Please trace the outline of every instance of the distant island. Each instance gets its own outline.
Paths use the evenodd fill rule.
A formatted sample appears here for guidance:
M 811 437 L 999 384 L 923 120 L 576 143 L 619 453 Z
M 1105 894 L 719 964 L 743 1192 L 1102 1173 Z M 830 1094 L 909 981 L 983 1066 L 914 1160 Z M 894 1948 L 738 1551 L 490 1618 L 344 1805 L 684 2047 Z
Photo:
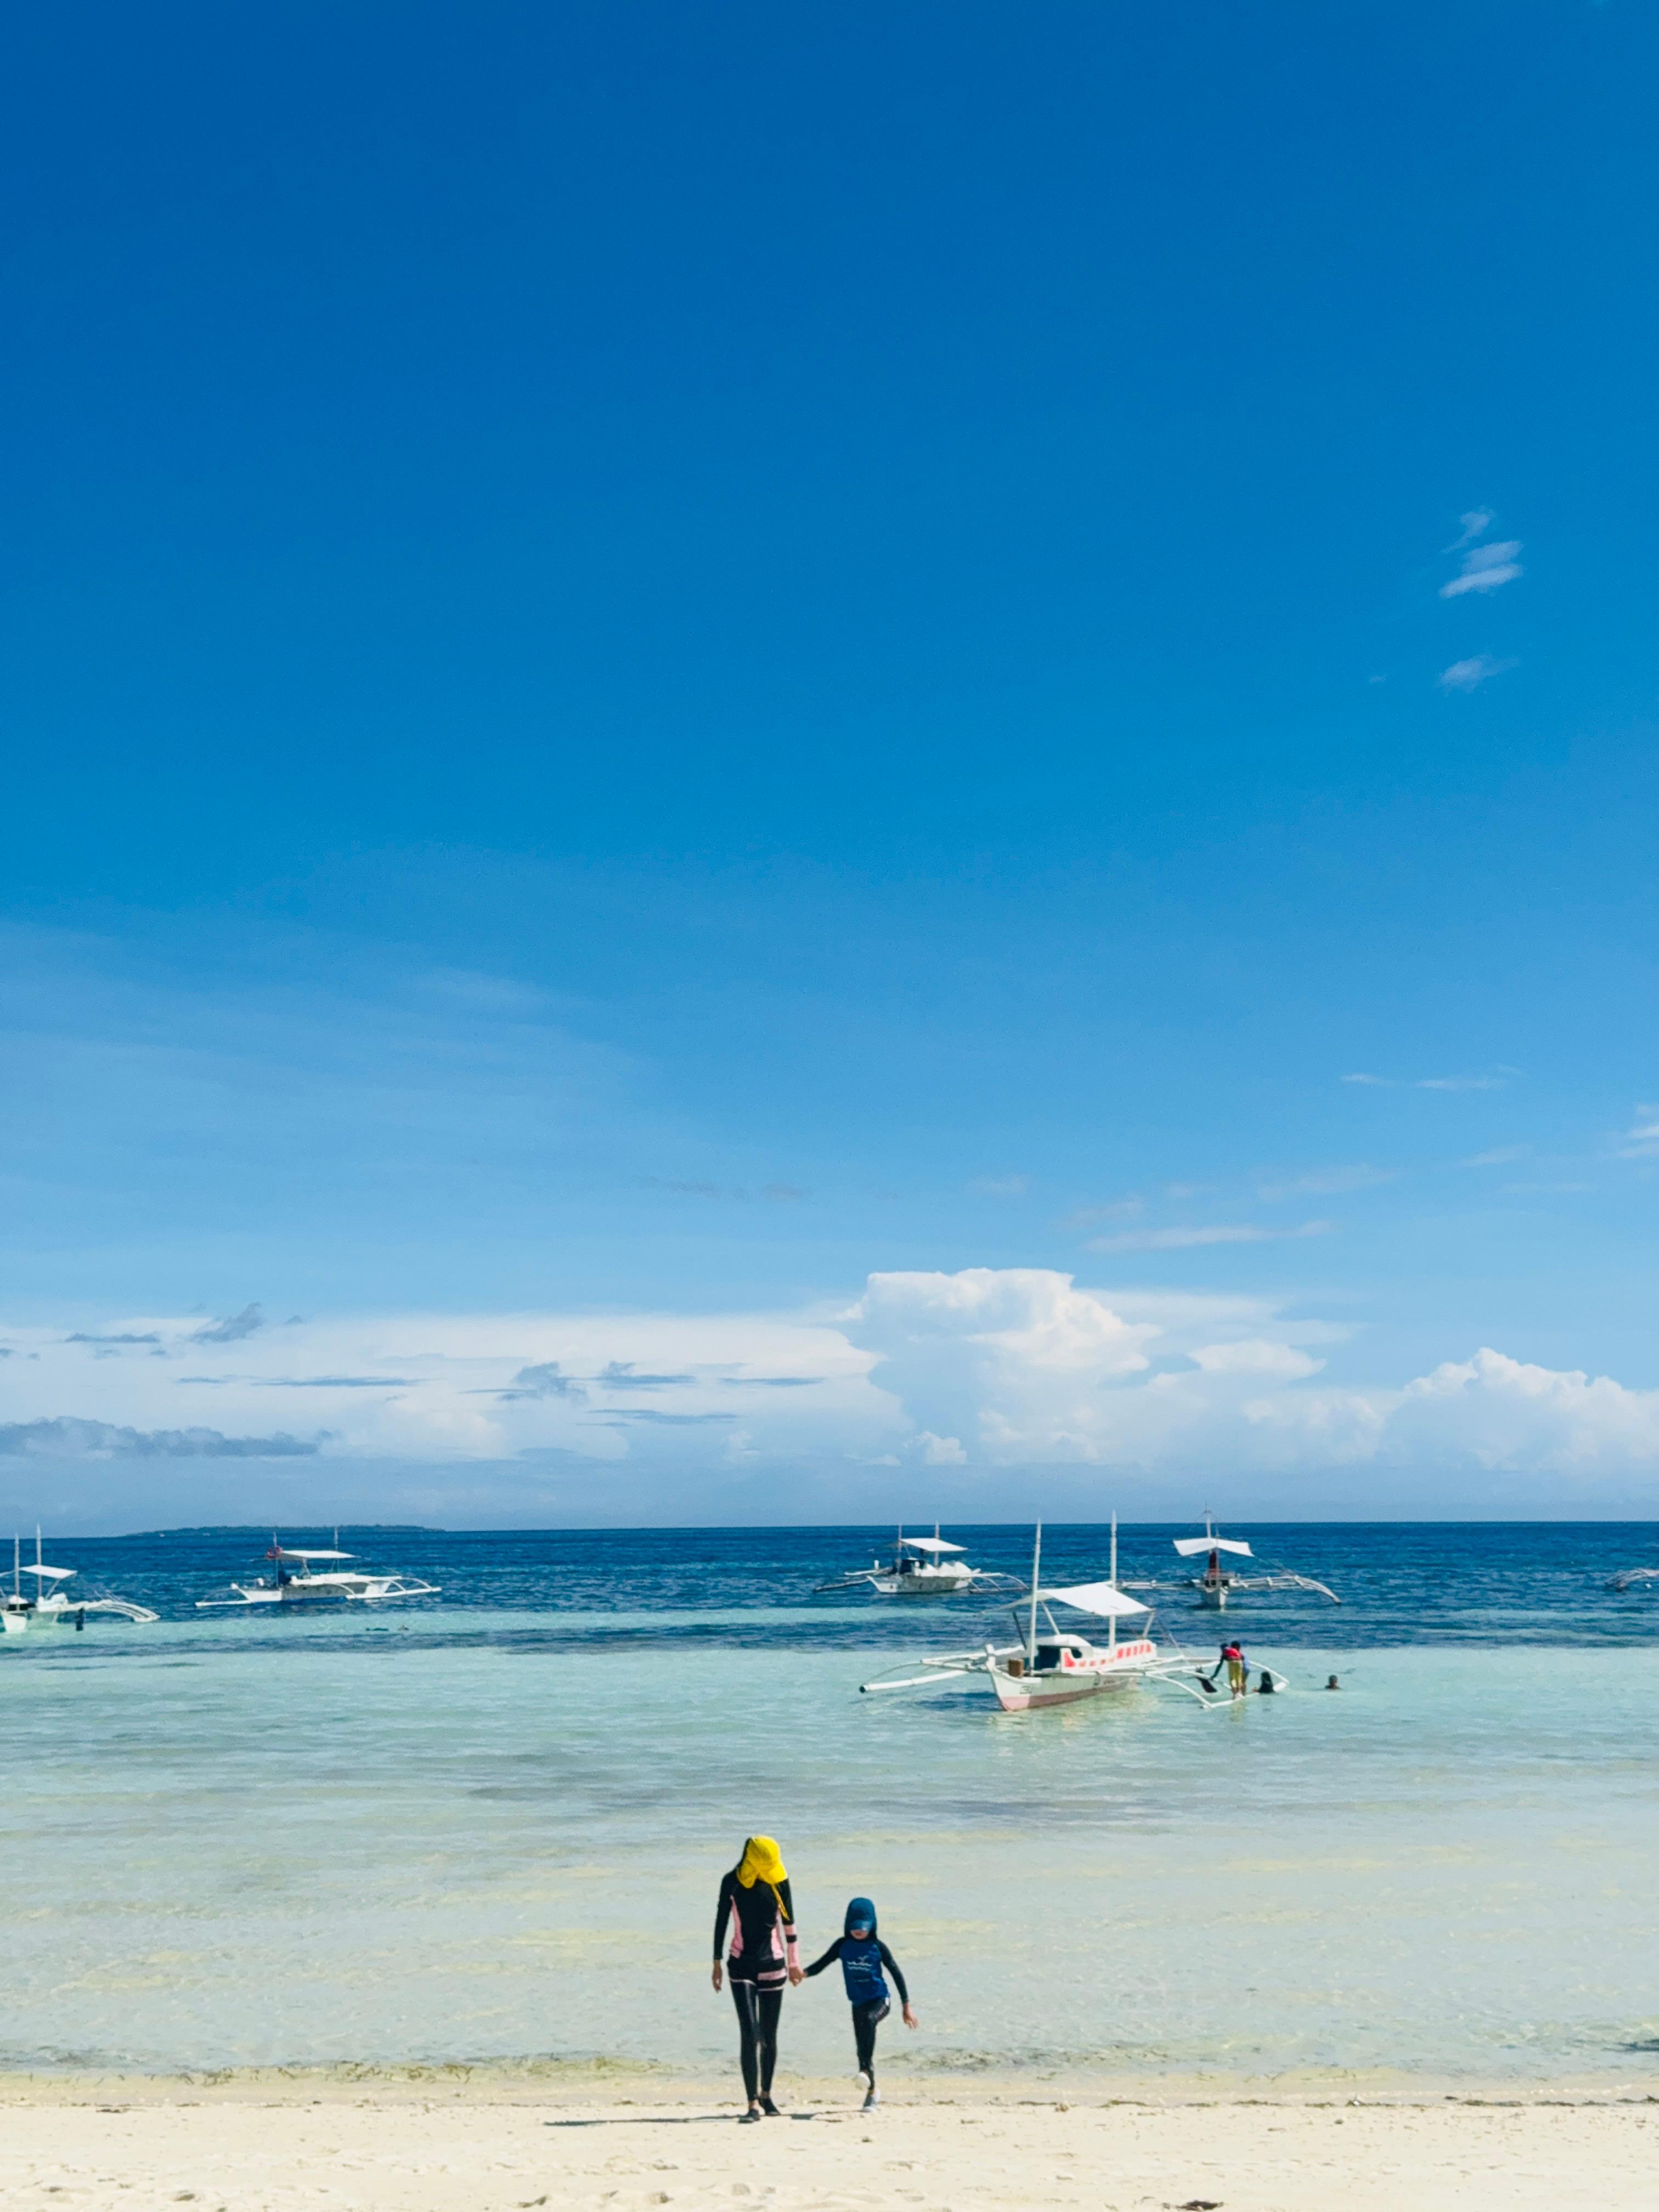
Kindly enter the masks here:
M 272 1526 L 269 1522 L 257 1524 L 216 1524 L 134 1532 L 108 1540 L 149 1540 L 173 1537 L 224 1537 L 271 1536 Z M 340 1523 L 337 1525 L 339 1535 L 365 1536 L 443 1534 L 447 1532 L 418 1524 Z M 336 1523 L 302 1523 L 295 1522 L 276 1524 L 279 1529 L 337 1532 Z

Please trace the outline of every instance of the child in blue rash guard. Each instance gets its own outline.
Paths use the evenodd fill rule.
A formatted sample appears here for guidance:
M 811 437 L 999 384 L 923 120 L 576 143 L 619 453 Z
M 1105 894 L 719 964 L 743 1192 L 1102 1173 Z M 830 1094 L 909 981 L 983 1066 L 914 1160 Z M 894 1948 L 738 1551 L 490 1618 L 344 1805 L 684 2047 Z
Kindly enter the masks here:
M 904 1976 L 885 1943 L 878 1939 L 876 1911 L 869 1899 L 854 1898 L 847 1909 L 842 1937 L 836 1940 L 816 1961 L 805 1969 L 807 1978 L 814 1977 L 837 1959 L 842 1965 L 846 1991 L 852 2008 L 860 2077 L 867 2086 L 863 2110 L 869 2112 L 880 2104 L 872 2067 L 878 2026 L 890 2013 L 890 1999 L 883 1970 L 890 1976 L 898 1990 L 904 2023 L 913 2030 L 919 2023 L 909 2002 Z

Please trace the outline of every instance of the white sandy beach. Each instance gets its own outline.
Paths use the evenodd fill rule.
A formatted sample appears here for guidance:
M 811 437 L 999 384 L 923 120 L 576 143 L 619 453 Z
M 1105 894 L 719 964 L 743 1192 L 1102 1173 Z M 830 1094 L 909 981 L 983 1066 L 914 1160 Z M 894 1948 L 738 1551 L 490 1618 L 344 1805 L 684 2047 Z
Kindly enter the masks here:
M 0 2197 L 8 2207 L 200 2205 L 207 2212 L 279 2212 L 311 2204 L 337 2212 L 540 2212 L 540 2208 L 733 2205 L 939 2208 L 1224 2208 L 1224 2212 L 1394 2212 L 1394 2208 L 1637 2208 L 1654 2202 L 1659 2098 L 1352 2100 L 1052 2098 L 1004 2092 L 896 2094 L 876 2118 L 862 2117 L 848 2083 L 786 2097 L 787 2118 L 741 2129 L 729 2101 L 640 2089 L 598 2097 L 528 2099 L 475 2086 L 368 2089 L 340 2082 L 75 2084 L 15 2080 L 0 2092 L 7 2155 Z

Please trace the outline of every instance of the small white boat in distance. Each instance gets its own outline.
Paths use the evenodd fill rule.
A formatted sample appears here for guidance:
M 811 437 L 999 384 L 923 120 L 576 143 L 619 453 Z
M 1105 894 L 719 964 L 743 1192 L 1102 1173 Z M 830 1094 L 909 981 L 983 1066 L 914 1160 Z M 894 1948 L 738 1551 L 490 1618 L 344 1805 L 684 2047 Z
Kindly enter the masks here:
M 816 1587 L 813 1595 L 825 1595 L 867 1587 L 879 1595 L 910 1598 L 951 1595 L 976 1589 L 986 1595 L 1021 1587 L 1015 1577 L 972 1566 L 959 1556 L 965 1547 L 941 1538 L 937 1524 L 933 1536 L 906 1537 L 901 1526 L 897 1532 L 894 1557 L 890 1562 L 874 1561 L 871 1566 Z
M 1127 1692 L 1148 1680 L 1169 1682 L 1203 1702 L 1199 1691 L 1182 1677 L 1197 1675 L 1197 1669 L 1183 1653 L 1162 1653 L 1150 1633 L 1152 1609 L 1115 1585 L 1116 1523 L 1113 1522 L 1111 1574 L 1106 1581 L 1044 1589 L 1040 1584 L 1041 1524 L 1036 1528 L 1030 1594 L 1015 1609 L 1016 1626 L 1024 1624 L 1023 1642 L 924 1659 L 921 1674 L 876 1679 L 860 1686 L 863 1693 L 917 1687 L 975 1674 L 983 1674 L 1003 1711 L 1015 1712 L 1074 1703 L 1099 1695 Z M 1106 1620 L 1108 1632 L 1104 1644 L 1058 1626 L 1050 1608 L 1056 1604 Z M 1127 1638 L 1119 1638 L 1118 1622 L 1126 1618 L 1137 1624 Z
M 1175 1552 L 1184 1560 L 1206 1555 L 1201 1574 L 1186 1579 L 1182 1586 L 1196 1589 L 1200 1609 L 1225 1610 L 1231 1597 L 1243 1594 L 1299 1590 L 1322 1595 L 1335 1604 L 1341 1601 L 1323 1583 L 1287 1570 L 1269 1566 L 1261 1572 L 1241 1574 L 1224 1563 L 1231 1558 L 1255 1559 L 1251 1545 L 1244 1540 L 1226 1539 L 1217 1533 L 1211 1511 L 1206 1508 L 1204 1535 L 1173 1540 Z M 1137 1589 L 1157 1589 L 1159 1584 L 1138 1583 L 1129 1586 Z
M 45 1565 L 41 1559 L 42 1534 L 37 1526 L 35 1563 L 21 1564 L 20 1538 L 14 1537 L 14 1588 L 10 1595 L 0 1595 L 0 1630 L 9 1636 L 70 1625 L 81 1627 L 88 1615 L 114 1615 L 136 1623 L 155 1623 L 160 1617 L 155 1612 L 126 1600 L 105 1594 L 70 1595 L 64 1586 L 76 1578 L 76 1570 Z M 33 1577 L 32 1587 L 26 1593 L 21 1583 L 24 1573 Z
M 275 1563 L 275 1575 L 245 1584 L 233 1583 L 229 1598 L 197 1601 L 198 1610 L 236 1607 L 306 1607 L 331 1602 L 361 1602 L 373 1605 L 440 1594 L 438 1586 L 394 1574 L 371 1573 L 346 1565 L 355 1556 L 337 1548 L 331 1548 L 292 1547 L 282 1545 L 275 1536 L 265 1557 Z
M 1610 1591 L 1623 1592 L 1634 1588 L 1659 1584 L 1659 1568 L 1639 1568 L 1623 1571 L 1610 1578 L 1605 1587 Z

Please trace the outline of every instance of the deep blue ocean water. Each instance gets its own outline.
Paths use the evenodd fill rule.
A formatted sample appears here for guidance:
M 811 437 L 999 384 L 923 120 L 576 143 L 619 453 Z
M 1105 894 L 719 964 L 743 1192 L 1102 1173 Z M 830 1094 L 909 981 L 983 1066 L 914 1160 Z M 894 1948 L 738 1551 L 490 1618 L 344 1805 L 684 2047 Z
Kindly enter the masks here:
M 983 1616 L 996 1624 L 1006 1603 L 974 1595 L 915 1606 L 872 1598 L 814 1600 L 813 1586 L 892 1552 L 893 1528 L 825 1528 L 472 1532 L 341 1528 L 338 1540 L 366 1565 L 395 1569 L 440 1584 L 442 1605 L 407 1607 L 398 1616 L 415 1637 L 450 1642 L 493 1637 L 527 1644 L 708 1640 L 742 1646 L 857 1646 L 878 1620 L 883 1639 L 923 1644 L 939 1640 L 942 1625 Z M 1228 1524 L 1227 1534 L 1250 1540 L 1259 1558 L 1323 1581 L 1342 1599 L 1340 1607 L 1302 1594 L 1248 1597 L 1233 1614 L 1239 1626 L 1270 1629 L 1274 1643 L 1344 1649 L 1425 1642 L 1523 1644 L 1642 1643 L 1659 1635 L 1659 1584 L 1614 1595 L 1605 1585 L 1619 1570 L 1659 1564 L 1659 1522 Z M 266 1531 L 203 1530 L 49 1543 L 46 1556 L 177 1620 L 194 1616 L 195 1601 L 268 1572 Z M 1109 1530 L 1096 1524 L 1053 1524 L 1043 1530 L 1044 1582 L 1100 1578 L 1108 1568 Z M 1030 1526 L 951 1524 L 948 1533 L 975 1564 L 1026 1577 L 1031 1562 Z M 1172 1580 L 1178 1569 L 1170 1539 L 1194 1533 L 1189 1523 L 1121 1528 L 1119 1577 Z M 1193 1594 L 1172 1591 L 1157 1602 L 1183 1640 L 1206 1641 L 1214 1616 L 1195 1621 Z M 331 1545 L 335 1530 L 283 1528 L 284 1543 Z M 245 1626 L 264 1636 L 281 1625 L 264 1615 Z M 609 1611 L 629 1617 L 623 1626 L 593 1620 Z M 517 1615 L 510 1626 L 474 1617 Z

